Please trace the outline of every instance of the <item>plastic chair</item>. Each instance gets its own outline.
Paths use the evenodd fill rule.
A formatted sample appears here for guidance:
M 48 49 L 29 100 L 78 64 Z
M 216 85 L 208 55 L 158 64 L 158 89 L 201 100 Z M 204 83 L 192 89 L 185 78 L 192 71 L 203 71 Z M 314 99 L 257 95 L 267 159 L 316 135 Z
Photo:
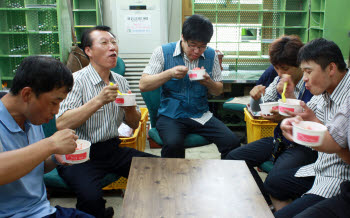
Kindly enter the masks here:
M 261 164 L 258 168 L 258 170 L 260 169 L 262 171 L 268 173 L 271 171 L 274 165 L 272 161 L 265 161 L 265 162 Z
M 117 63 L 116 67 L 112 68 L 111 71 L 112 71 L 119 74 L 119 75 L 124 76 L 125 74 L 125 64 L 123 60 L 119 57 L 117 59 Z
M 246 108 L 246 105 L 241 104 L 229 103 L 227 103 L 231 101 L 235 98 L 229 98 L 228 101 L 227 99 L 223 105 L 223 108 L 226 109 L 235 111 L 244 112 L 244 108 Z
M 156 123 L 158 110 L 160 103 L 160 88 L 157 89 L 152 91 L 146 92 L 142 92 L 141 94 L 146 104 L 149 111 L 149 116 L 152 128 L 150 128 L 148 133 L 150 144 L 150 146 L 154 148 L 158 148 L 162 146 L 163 145 L 163 141 L 162 141 L 156 128 L 155 129 Z M 208 140 L 201 136 L 197 134 L 188 134 L 185 139 L 185 140 L 184 144 L 185 148 L 200 146 L 210 144 Z

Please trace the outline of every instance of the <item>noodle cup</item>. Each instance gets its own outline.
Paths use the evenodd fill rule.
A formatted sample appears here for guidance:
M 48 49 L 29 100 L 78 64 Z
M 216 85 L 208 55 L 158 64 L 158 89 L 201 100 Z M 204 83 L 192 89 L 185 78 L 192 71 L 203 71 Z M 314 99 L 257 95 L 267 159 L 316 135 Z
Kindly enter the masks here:
M 269 102 L 267 103 L 263 103 L 259 104 L 261 109 L 261 114 L 266 115 L 273 115 L 273 114 L 269 112 L 272 110 L 278 110 L 279 104 L 278 102 Z
M 77 164 L 82 163 L 88 160 L 89 158 L 91 144 L 89 141 L 80 139 L 75 140 L 77 144 L 77 148 L 75 152 L 71 154 L 61 155 L 63 156 L 63 160 L 67 163 L 73 164 Z
M 189 70 L 188 72 L 189 78 L 191 81 L 202 80 L 204 79 L 204 74 L 205 76 L 206 71 L 205 69 L 201 69 L 199 70 Z
M 295 99 L 289 99 L 287 98 L 285 103 L 281 101 L 283 100 L 281 98 L 279 101 L 279 114 L 286 116 L 291 116 L 284 112 L 287 111 L 293 112 L 300 113 L 304 110 L 303 109 L 300 105 L 300 102 L 302 101 Z
M 123 93 L 122 95 L 119 94 L 116 99 L 115 102 L 118 106 L 135 106 L 136 104 L 136 94 L 132 93 L 131 94 L 127 93 Z
M 301 122 L 297 124 L 295 123 L 291 124 L 293 125 L 293 141 L 299 144 L 311 147 L 315 147 L 320 146 L 323 140 L 325 132 L 327 131 L 327 127 L 319 123 L 308 121 L 301 121 Z

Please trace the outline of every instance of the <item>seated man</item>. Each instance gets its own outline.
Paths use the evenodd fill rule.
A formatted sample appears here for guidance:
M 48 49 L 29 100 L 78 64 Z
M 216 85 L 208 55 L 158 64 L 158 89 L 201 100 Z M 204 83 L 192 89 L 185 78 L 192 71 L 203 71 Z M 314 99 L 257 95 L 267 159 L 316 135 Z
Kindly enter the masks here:
M 318 151 L 330 154 L 335 153 L 346 163 L 350 164 L 350 134 L 349 129 L 350 119 L 350 97 L 348 96 L 345 102 L 331 121 L 327 125 L 329 132 L 327 131 L 322 142 L 321 146 L 312 148 Z M 302 218 L 306 217 L 311 218 L 346 218 L 350 217 L 350 181 L 344 181 L 340 186 L 341 193 L 333 197 L 323 200 L 316 204 L 306 209 L 294 217 Z M 293 122 L 297 123 L 304 119 L 298 116 L 298 117 L 286 119 L 282 122 L 281 127 L 286 138 L 292 141 L 293 139 L 293 128 L 292 124 Z M 320 122 L 316 118 L 315 122 Z
M 73 153 L 77 145 L 75 141 L 78 137 L 75 134 L 73 130 L 67 129 L 56 132 L 53 136 L 45 139 L 44 133 L 41 124 L 46 123 L 58 112 L 59 103 L 64 99 L 73 86 L 73 79 L 72 74 L 66 66 L 53 58 L 35 56 L 24 59 L 20 65 L 13 80 L 13 84 L 9 93 L 4 96 L 0 101 L 0 198 L 0 217 L 94 217 L 72 208 L 51 207 L 47 197 L 45 185 L 43 179 L 43 175 L 56 167 L 59 162 L 63 163 L 61 155 Z
M 245 160 L 253 176 L 269 205 L 273 204 L 268 195 L 264 189 L 262 180 L 254 168 L 265 162 L 272 159 L 275 163 L 273 168 L 270 173 L 283 169 L 305 165 L 314 162 L 317 158 L 316 153 L 310 149 L 300 145 L 292 144 L 282 136 L 279 125 L 275 128 L 274 137 L 266 137 L 243 146 L 232 151 L 227 155 L 226 159 L 235 160 Z M 265 91 L 265 86 L 260 85 L 256 86 L 251 90 L 250 94 L 256 105 L 261 98 L 261 94 L 264 93 L 264 102 L 276 102 L 281 98 L 280 94 L 282 91 L 283 83 L 288 80 L 288 91 L 285 97 L 292 98 L 297 98 L 306 102 L 310 100 L 312 96 L 308 90 L 305 90 L 305 84 L 302 79 L 302 72 L 297 63 L 297 56 L 299 49 L 304 45 L 297 36 L 283 36 L 272 43 L 269 50 L 270 61 L 277 71 L 278 75 Z M 273 110 L 271 116 L 262 116 L 265 118 L 279 123 L 284 117 L 279 114 L 278 110 Z M 274 160 L 272 155 L 275 155 Z
M 264 72 L 260 77 L 256 84 L 257 85 L 269 86 L 273 81 L 278 74 L 275 69 L 273 65 L 270 65 Z
M 293 168 L 279 171 L 267 177 L 265 181 L 264 186 L 268 193 L 275 199 L 274 204 L 287 205 L 275 213 L 275 217 L 292 217 L 300 213 L 307 208 L 325 199 L 339 194 L 340 190 L 339 188 L 341 183 L 350 179 L 350 165 L 344 163 L 340 157 L 336 154 L 329 154 L 322 152 L 318 152 L 318 157 L 315 163 L 306 166 Z M 299 52 L 298 59 L 301 68 L 304 72 L 305 87 L 315 96 L 310 101 L 308 107 L 302 103 L 304 112 L 298 114 L 290 112 L 289 114 L 294 116 L 299 115 L 306 120 L 318 120 L 326 125 L 332 120 L 340 107 L 349 95 L 350 83 L 350 76 L 340 49 L 334 42 L 323 39 L 316 39 L 306 44 Z M 296 199 L 292 203 L 288 204 L 291 199 Z
M 260 77 L 256 84 L 256 86 L 261 86 L 268 87 L 274 80 L 278 75 L 273 65 L 271 64 L 264 72 Z M 253 112 L 257 112 L 261 111 L 261 109 L 259 105 L 254 102 L 255 101 L 252 97 L 250 100 L 250 108 Z M 262 102 L 261 98 L 259 102 L 262 103 Z
M 79 138 L 90 141 L 92 144 L 90 150 L 90 161 L 68 167 L 64 166 L 59 167 L 58 171 L 60 175 L 65 181 L 77 194 L 77 207 L 78 209 L 98 217 L 112 217 L 114 212 L 112 207 L 105 209 L 105 201 L 103 195 L 101 180 L 107 173 L 114 173 L 127 178 L 129 173 L 132 157 L 147 157 L 155 156 L 128 147 L 120 148 L 119 145 L 121 141 L 118 137 L 118 128 L 123 121 L 133 129 L 138 128 L 141 115 L 136 106 L 120 107 L 114 102 L 118 94 L 118 89 L 123 93 L 128 92 L 129 86 L 125 78 L 109 70 L 116 66 L 118 51 L 117 41 L 114 35 L 110 32 L 110 28 L 105 26 L 98 26 L 87 30 L 82 34 L 81 45 L 85 53 L 90 58 L 90 64 L 81 70 L 74 73 L 74 85 L 72 90 L 61 104 L 59 112 L 57 116 L 57 129 L 63 129 L 67 128 L 74 129 Z M 114 85 L 110 85 L 111 81 Z
M 231 150 L 239 146 L 240 142 L 236 135 L 209 111 L 207 96 L 208 92 L 214 95 L 220 95 L 223 91 L 223 86 L 220 66 L 217 55 L 213 49 L 206 46 L 213 34 L 213 24 L 206 18 L 199 15 L 193 15 L 184 22 L 182 29 L 182 36 L 180 41 L 167 44 L 157 48 L 153 53 L 149 63 L 145 69 L 141 78 L 139 86 L 142 92 L 151 91 L 161 87 L 161 96 L 156 127 L 164 144 L 161 153 L 161 157 L 181 158 L 185 157 L 184 139 L 187 134 L 192 133 L 198 134 L 206 138 L 210 142 L 216 144 L 220 153 L 222 158 Z M 197 81 L 191 81 L 187 75 L 188 71 L 198 67 L 204 67 L 206 71 L 203 80 Z

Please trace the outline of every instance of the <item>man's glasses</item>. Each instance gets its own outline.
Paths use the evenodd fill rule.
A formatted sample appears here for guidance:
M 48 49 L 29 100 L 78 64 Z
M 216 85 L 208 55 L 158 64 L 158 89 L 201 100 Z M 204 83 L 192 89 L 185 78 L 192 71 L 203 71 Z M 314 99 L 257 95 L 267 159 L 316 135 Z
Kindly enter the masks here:
M 106 47 L 110 44 L 108 43 L 111 43 L 115 48 L 118 44 L 116 40 L 106 41 L 108 40 L 104 40 L 99 42 L 98 42 L 101 46 Z
M 189 48 L 194 51 L 194 50 L 198 49 L 200 51 L 205 51 L 207 49 L 207 45 L 199 46 L 194 45 L 190 44 L 187 42 L 186 42 Z

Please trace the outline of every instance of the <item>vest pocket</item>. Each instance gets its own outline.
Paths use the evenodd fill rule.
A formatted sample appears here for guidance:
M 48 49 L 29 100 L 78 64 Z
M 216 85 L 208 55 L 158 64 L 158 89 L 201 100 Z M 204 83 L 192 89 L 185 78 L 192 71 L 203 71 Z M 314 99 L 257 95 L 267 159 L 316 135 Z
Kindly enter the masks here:
M 178 79 L 172 78 L 172 79 L 165 83 L 163 87 L 163 91 L 168 92 L 174 92 L 179 94 L 183 93 L 184 95 L 184 89 L 183 89 L 184 84 L 183 79 Z

